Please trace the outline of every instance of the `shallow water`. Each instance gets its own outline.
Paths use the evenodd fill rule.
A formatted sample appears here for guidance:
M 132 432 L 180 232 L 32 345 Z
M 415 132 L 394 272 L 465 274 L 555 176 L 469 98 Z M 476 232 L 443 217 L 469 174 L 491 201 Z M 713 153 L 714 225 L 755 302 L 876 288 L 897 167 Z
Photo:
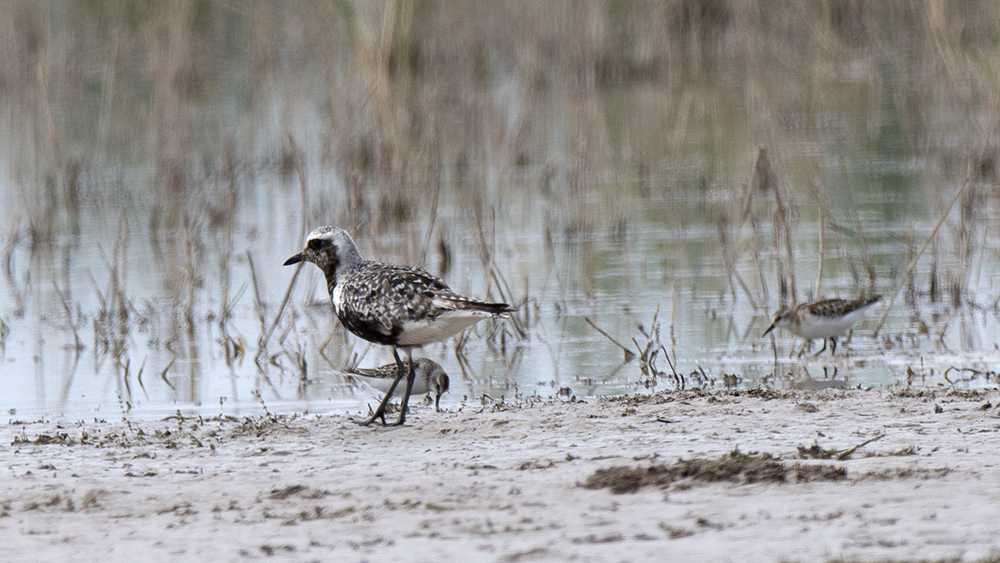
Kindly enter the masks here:
M 587 397 L 685 386 L 790 387 L 995 384 L 1000 342 L 998 271 L 998 113 L 989 102 L 997 47 L 987 39 L 1000 18 L 992 4 L 931 14 L 901 2 L 843 20 L 817 6 L 779 22 L 780 6 L 723 7 L 689 22 L 682 4 L 624 7 L 609 3 L 473 6 L 441 12 L 430 6 L 317 5 L 315 10 L 180 3 L 132 12 L 113 3 L 11 4 L 0 9 L 20 25 L 5 30 L 3 120 L 10 134 L 0 142 L 4 298 L 0 304 L 2 404 L 12 419 L 158 417 L 175 412 L 363 411 L 376 394 L 350 385 L 340 372 L 350 362 L 376 366 L 390 355 L 346 334 L 333 317 L 318 269 L 303 267 L 285 307 L 280 307 L 296 269 L 281 266 L 316 225 L 334 224 L 351 230 L 366 258 L 426 267 L 462 293 L 519 304 L 518 321 L 478 325 L 458 353 L 455 340 L 418 351 L 442 363 L 453 383 L 442 405 L 488 405 L 517 393 Z M 795 358 L 800 342 L 778 330 L 775 340 L 760 337 L 775 310 L 794 296 L 779 289 L 788 247 L 793 255 L 795 301 L 814 297 L 822 238 L 823 297 L 885 296 L 833 356 Z M 765 146 L 775 182 L 760 187 L 754 172 L 760 148 Z M 651 363 L 631 359 L 587 320 L 633 351 L 659 350 Z M 944 221 L 908 277 L 907 265 L 943 215 Z M 935 34 L 936 25 L 965 32 L 953 45 Z M 795 17 L 811 23 L 813 34 L 796 27 Z

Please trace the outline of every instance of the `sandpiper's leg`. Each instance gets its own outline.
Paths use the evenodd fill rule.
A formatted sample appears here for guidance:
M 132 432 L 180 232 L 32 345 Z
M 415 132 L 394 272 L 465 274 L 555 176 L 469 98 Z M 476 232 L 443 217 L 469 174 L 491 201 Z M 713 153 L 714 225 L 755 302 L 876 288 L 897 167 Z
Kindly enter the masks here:
M 823 346 L 821 350 L 815 354 L 815 358 L 821 355 L 827 348 L 827 340 L 825 337 L 823 340 Z
M 435 412 L 440 412 L 439 407 L 439 403 L 442 393 L 439 391 L 436 392 L 435 401 Z
M 371 417 L 365 421 L 358 424 L 369 425 L 378 419 L 382 420 L 383 425 L 386 425 L 385 416 L 385 409 L 397 386 L 406 372 L 403 363 L 398 354 L 394 347 L 393 355 L 397 365 L 397 372 L 396 377 L 384 397 L 379 406 Z
M 797 358 L 801 358 L 804 353 L 805 352 L 807 347 L 811 347 L 811 342 L 813 342 L 809 339 L 803 339 L 800 349 L 798 353 Z
M 415 381 L 415 370 L 412 358 L 412 348 L 407 348 L 409 372 L 403 398 L 401 403 L 400 416 L 395 425 L 402 425 L 405 421 L 405 417 L 408 405 L 408 401 Z
M 834 336 L 830 338 L 832 348 L 831 351 L 831 356 L 835 354 L 836 349 L 837 345 L 837 336 Z

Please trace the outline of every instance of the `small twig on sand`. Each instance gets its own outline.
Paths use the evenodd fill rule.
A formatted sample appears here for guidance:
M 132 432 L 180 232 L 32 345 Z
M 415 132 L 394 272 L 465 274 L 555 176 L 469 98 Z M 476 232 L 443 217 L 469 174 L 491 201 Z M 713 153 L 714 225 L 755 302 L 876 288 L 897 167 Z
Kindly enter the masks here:
M 852 454 L 858 449 L 864 446 L 883 438 L 886 434 L 883 433 L 878 435 L 852 447 L 845 450 L 837 455 L 837 460 L 844 460 L 849 459 Z

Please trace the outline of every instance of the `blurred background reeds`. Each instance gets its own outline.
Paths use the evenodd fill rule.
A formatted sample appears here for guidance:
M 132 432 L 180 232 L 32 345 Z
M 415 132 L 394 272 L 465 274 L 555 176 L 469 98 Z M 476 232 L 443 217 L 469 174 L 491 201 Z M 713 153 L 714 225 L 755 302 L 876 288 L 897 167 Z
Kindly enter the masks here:
M 827 0 L 812 2 L 746 0 L 430 2 L 22 1 L 0 2 L 0 244 L 4 252 L 0 305 L 0 404 L 16 417 L 157 416 L 177 410 L 236 413 L 268 406 L 302 411 L 363 409 L 363 402 L 340 376 L 345 365 L 382 363 L 386 356 L 345 333 L 333 317 L 318 271 L 280 267 L 313 227 L 330 224 L 350 230 L 367 258 L 425 267 L 461 292 L 518 305 L 516 318 L 419 352 L 441 362 L 453 380 L 443 405 L 482 404 L 519 394 L 587 397 L 686 386 L 995 385 L 1000 343 L 1000 3 Z M 886 296 L 837 357 L 797 362 L 792 337 L 760 338 L 774 309 L 814 297 Z

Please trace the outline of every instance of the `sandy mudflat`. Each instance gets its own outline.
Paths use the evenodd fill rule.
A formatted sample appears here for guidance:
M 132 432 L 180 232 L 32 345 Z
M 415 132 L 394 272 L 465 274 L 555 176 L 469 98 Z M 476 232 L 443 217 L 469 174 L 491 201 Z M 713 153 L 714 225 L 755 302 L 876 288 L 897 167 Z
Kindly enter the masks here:
M 803 392 L 673 392 L 635 399 L 570 403 L 552 400 L 438 412 L 417 406 L 403 428 L 359 427 L 346 415 L 88 424 L 14 423 L 2 427 L 3 465 L 0 517 L 4 540 L 2 560 L 185 561 L 291 560 L 296 561 L 563 561 L 712 560 L 716 561 L 978 559 L 1000 555 L 1000 396 L 999 392 L 827 391 Z M 730 463 L 767 461 L 771 472 L 743 472 L 731 478 L 708 471 L 680 476 L 678 460 L 720 461 Z M 600 469 L 609 469 L 626 493 L 584 487 Z M 641 487 L 643 476 L 672 475 L 673 482 Z M 884 434 L 838 461 L 843 451 Z

